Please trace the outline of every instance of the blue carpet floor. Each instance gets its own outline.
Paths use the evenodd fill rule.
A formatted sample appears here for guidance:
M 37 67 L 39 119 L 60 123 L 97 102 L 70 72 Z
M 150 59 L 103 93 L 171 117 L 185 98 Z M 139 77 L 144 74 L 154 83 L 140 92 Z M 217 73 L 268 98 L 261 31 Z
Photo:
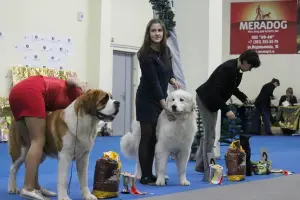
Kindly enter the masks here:
M 296 173 L 300 173 L 300 165 L 299 161 L 300 155 L 300 137 L 284 136 L 255 136 L 250 139 L 252 150 L 252 161 L 258 161 L 260 157 L 260 148 L 264 147 L 268 149 L 270 160 L 271 158 L 273 168 L 278 168 L 292 171 Z M 194 169 L 195 162 L 191 162 L 188 164 L 187 175 L 188 180 L 191 182 L 191 186 L 180 186 L 179 184 L 175 162 L 170 160 L 167 169 L 167 173 L 170 178 L 168 185 L 164 187 L 144 186 L 137 183 L 137 190 L 149 193 L 144 196 L 136 196 L 129 194 L 120 194 L 119 198 L 115 199 L 135 199 L 143 197 L 149 197 L 187 191 L 213 187 L 221 187 L 202 182 L 202 174 L 195 172 Z M 120 152 L 119 143 L 120 137 L 98 137 L 96 143 L 91 154 L 89 169 L 89 186 L 92 190 L 95 164 L 97 159 L 101 157 L 103 152 L 111 150 L 118 152 Z M 17 195 L 9 195 L 7 192 L 7 185 L 10 162 L 7 149 L 7 144 L 0 144 L 0 150 L 1 154 L 0 161 L 1 165 L 0 178 L 0 199 L 11 200 L 23 199 Z M 40 182 L 42 186 L 54 191 L 56 191 L 57 165 L 57 160 L 48 159 L 40 166 Z M 80 200 L 81 198 L 79 183 L 77 177 L 76 168 L 74 162 L 73 171 L 73 177 L 71 185 L 70 196 L 73 200 Z M 121 158 L 123 167 L 122 171 L 134 172 L 135 166 L 135 162 L 132 160 L 127 160 L 121 154 Z M 257 176 L 247 177 L 245 181 L 253 181 L 261 179 L 273 178 L 281 175 L 266 175 L 262 176 Z M 23 183 L 24 173 L 24 164 L 20 170 L 18 176 L 18 186 L 21 187 Z M 221 146 L 221 155 L 222 159 L 217 161 L 220 165 L 224 166 L 224 154 L 228 147 L 229 146 Z M 228 182 L 225 177 L 224 185 L 233 184 L 239 184 L 237 183 Z

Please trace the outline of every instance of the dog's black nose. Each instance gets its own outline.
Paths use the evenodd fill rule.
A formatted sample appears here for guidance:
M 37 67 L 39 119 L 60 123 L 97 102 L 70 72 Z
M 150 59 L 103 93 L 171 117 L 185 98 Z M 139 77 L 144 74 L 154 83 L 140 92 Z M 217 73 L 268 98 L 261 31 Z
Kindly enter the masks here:
M 119 108 L 120 106 L 120 102 L 119 101 L 115 101 L 114 104 L 116 108 Z
M 175 111 L 176 111 L 177 107 L 176 105 L 172 105 L 172 110 Z

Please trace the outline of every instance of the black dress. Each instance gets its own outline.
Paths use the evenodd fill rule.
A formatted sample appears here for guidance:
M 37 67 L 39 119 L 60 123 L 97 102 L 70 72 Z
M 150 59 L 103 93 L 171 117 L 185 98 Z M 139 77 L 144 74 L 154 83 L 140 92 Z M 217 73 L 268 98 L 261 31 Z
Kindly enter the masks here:
M 166 99 L 168 86 L 171 78 L 174 78 L 171 61 L 171 57 L 166 63 L 162 54 L 151 48 L 147 56 L 143 59 L 139 59 L 141 71 L 141 76 L 139 85 L 137 90 L 136 97 L 136 120 L 142 123 L 156 123 L 159 116 L 162 110 L 159 100 Z

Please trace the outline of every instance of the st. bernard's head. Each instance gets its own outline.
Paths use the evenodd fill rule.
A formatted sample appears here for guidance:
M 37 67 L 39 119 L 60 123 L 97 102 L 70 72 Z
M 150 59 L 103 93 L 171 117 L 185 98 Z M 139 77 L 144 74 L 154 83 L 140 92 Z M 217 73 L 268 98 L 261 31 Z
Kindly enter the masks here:
M 97 118 L 105 122 L 109 122 L 113 121 L 115 117 L 118 113 L 119 112 L 120 102 L 112 99 L 112 97 L 109 93 L 99 89 L 92 89 L 94 90 L 89 90 L 77 98 L 75 108 L 77 114 L 87 114 Z

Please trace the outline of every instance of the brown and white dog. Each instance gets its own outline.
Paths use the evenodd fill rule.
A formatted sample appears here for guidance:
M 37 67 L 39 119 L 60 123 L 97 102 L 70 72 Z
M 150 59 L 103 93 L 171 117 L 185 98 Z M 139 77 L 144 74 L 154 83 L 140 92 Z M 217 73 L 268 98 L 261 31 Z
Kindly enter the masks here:
M 58 158 L 58 180 L 57 184 L 58 196 L 58 200 L 70 200 L 67 193 L 67 186 L 68 168 L 72 160 L 76 160 L 76 166 L 82 195 L 84 200 L 95 200 L 97 199 L 90 191 L 88 187 L 88 171 L 89 156 L 96 137 L 96 127 L 99 121 L 109 122 L 112 121 L 119 111 L 120 102 L 113 100 L 110 94 L 102 90 L 89 90 L 79 97 L 65 109 L 52 112 L 47 117 L 46 121 L 47 125 L 46 136 L 46 143 L 44 147 L 44 153 L 43 160 L 47 157 Z M 18 132 L 15 124 L 13 121 L 9 135 L 9 151 L 12 161 L 9 177 L 9 184 L 8 189 L 9 193 L 19 193 L 16 184 L 16 176 L 20 166 L 24 163 L 28 150 L 28 148 Z

